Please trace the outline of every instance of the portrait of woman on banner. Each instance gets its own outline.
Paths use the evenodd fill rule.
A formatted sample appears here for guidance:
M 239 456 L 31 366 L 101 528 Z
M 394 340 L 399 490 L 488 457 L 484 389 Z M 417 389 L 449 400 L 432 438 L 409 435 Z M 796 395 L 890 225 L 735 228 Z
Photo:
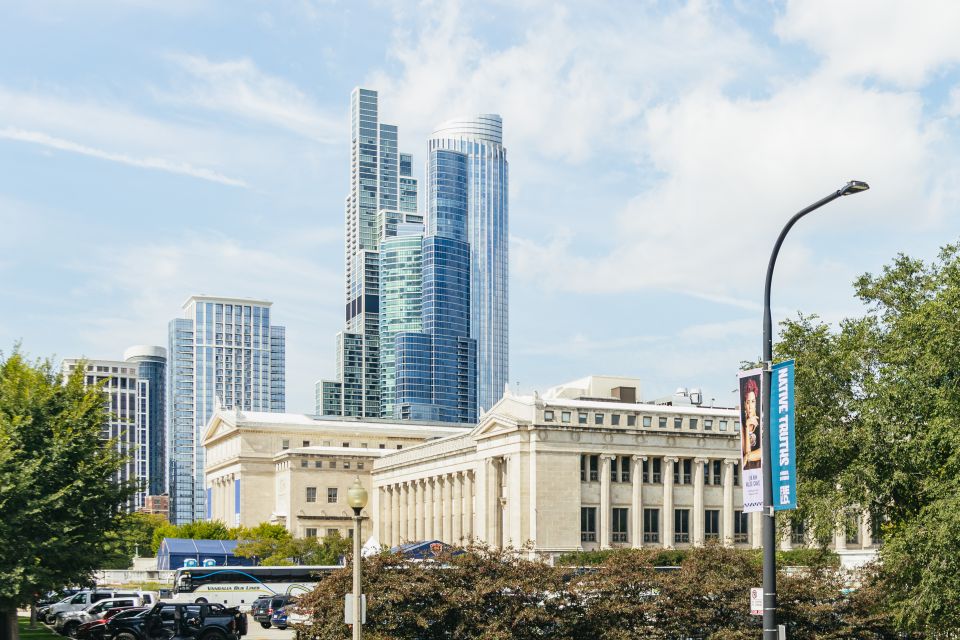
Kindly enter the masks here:
M 760 468 L 762 459 L 760 392 L 761 375 L 759 373 L 754 375 L 740 377 L 740 385 L 741 441 L 742 457 L 744 470 Z

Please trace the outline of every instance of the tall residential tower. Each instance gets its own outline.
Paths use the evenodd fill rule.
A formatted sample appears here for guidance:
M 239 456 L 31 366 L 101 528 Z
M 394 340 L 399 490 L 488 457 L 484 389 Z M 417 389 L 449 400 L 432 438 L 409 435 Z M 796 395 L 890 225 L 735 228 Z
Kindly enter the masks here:
M 124 362 L 137 365 L 138 389 L 138 420 L 143 438 L 147 445 L 145 467 L 147 482 L 147 495 L 157 496 L 166 493 L 166 383 L 167 353 L 164 347 L 144 345 L 137 345 L 124 350 Z
M 168 409 L 169 423 L 168 441 L 170 516 L 173 525 L 204 519 L 206 512 L 204 484 L 204 461 L 201 440 L 204 429 L 216 407 L 249 411 L 283 412 L 285 408 L 285 328 L 271 323 L 271 302 L 239 298 L 193 296 L 184 303 L 184 317 L 172 320 L 169 325 Z

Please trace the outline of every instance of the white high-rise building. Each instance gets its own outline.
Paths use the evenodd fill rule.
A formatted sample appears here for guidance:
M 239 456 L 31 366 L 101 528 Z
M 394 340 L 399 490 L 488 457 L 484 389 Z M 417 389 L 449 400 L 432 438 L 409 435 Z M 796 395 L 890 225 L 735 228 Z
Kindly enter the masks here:
M 84 382 L 87 387 L 102 383 L 105 396 L 105 406 L 110 416 L 101 433 L 102 439 L 114 441 L 118 454 L 128 459 L 117 473 L 118 482 L 137 481 L 138 490 L 128 507 L 132 510 L 143 507 L 148 490 L 150 471 L 150 440 L 148 417 L 139 411 L 141 403 L 150 404 L 150 387 L 146 380 L 139 379 L 138 365 L 122 361 L 69 358 L 62 362 L 62 371 L 65 379 L 80 366 L 84 366 Z
M 281 412 L 285 411 L 285 328 L 271 323 L 271 301 L 205 296 L 193 296 L 184 303 L 184 317 L 172 320 L 169 325 L 168 408 L 168 446 L 170 517 L 173 525 L 206 518 L 208 514 L 204 485 L 204 457 L 200 442 L 204 428 L 216 408 L 235 408 L 240 410 Z

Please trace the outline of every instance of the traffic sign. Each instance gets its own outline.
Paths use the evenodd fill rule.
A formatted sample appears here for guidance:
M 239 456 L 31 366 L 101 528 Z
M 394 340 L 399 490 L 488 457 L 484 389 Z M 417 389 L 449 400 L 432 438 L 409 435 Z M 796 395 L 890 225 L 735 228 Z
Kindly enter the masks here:
M 762 588 L 751 588 L 750 593 L 750 610 L 751 615 L 763 615 L 763 593 Z

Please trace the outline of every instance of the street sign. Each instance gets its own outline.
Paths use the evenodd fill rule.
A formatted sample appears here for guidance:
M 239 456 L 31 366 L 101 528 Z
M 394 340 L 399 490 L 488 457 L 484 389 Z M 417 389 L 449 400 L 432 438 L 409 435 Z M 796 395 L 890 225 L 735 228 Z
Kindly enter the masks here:
M 344 597 L 344 616 L 345 624 L 352 625 L 354 621 L 353 604 L 354 606 L 354 598 L 352 593 L 347 593 Z M 366 617 L 367 607 L 365 594 L 361 594 L 361 624 L 366 624 Z
M 750 610 L 751 615 L 763 615 L 763 593 L 762 588 L 751 588 L 750 593 Z

